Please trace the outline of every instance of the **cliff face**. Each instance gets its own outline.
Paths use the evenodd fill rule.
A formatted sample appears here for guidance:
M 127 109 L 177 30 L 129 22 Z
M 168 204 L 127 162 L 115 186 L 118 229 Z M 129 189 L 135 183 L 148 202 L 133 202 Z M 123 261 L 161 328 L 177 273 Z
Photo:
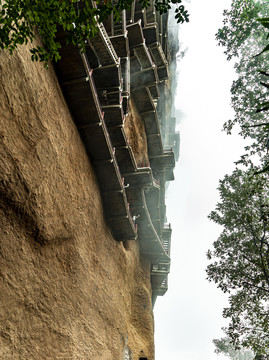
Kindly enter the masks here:
M 0 132 L 0 340 L 0 359 L 90 359 L 107 360 L 121 359 L 127 335 L 128 345 L 134 353 L 134 360 L 145 355 L 149 360 L 154 358 L 153 323 L 149 262 L 140 256 L 137 242 L 129 242 L 128 249 L 114 240 L 105 222 L 99 190 L 95 175 L 61 92 L 52 67 L 47 71 L 42 64 L 31 62 L 28 49 L 22 46 L 14 55 L 10 56 L 5 52 L 0 52 L 0 97 L 1 109 Z
M 146 166 L 149 162 L 148 154 L 147 141 L 145 130 L 145 128 L 134 101 L 131 97 L 129 100 L 129 113 L 124 124 L 124 128 L 130 145 L 133 151 L 138 167 L 142 166 Z

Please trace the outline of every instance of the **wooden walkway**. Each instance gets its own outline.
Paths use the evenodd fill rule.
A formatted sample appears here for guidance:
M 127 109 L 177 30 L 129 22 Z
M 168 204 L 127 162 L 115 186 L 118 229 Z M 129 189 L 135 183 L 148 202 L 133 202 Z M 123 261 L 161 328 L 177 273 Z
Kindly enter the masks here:
M 58 32 L 58 40 L 62 45 L 61 53 L 62 59 L 55 67 L 62 89 L 91 161 L 94 166 L 99 183 L 107 221 L 116 240 L 123 241 L 139 239 L 141 253 L 150 259 L 152 266 L 151 272 L 153 299 L 158 295 L 163 295 L 167 289 L 167 278 L 170 268 L 170 252 L 171 228 L 165 224 L 166 218 L 165 195 L 165 183 L 174 179 L 173 172 L 175 164 L 173 151 L 163 149 L 160 127 L 156 107 L 156 101 L 159 96 L 158 84 L 168 77 L 167 64 L 161 43 L 156 16 L 150 9 L 143 11 L 135 1 L 129 13 L 123 12 L 121 23 L 115 24 L 111 18 L 104 24 L 99 24 L 99 31 L 96 37 L 87 41 L 87 53 L 81 54 L 77 48 L 71 45 L 64 45 L 64 32 Z M 150 163 L 148 167 L 138 167 L 124 130 L 125 117 L 128 111 L 128 100 L 131 93 L 145 125 Z M 140 13 L 142 18 L 136 19 Z

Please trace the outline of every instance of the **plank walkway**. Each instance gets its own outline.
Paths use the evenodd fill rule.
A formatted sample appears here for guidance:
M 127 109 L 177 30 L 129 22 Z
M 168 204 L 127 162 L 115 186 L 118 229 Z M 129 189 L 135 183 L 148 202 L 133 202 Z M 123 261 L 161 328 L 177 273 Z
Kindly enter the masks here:
M 99 183 L 107 221 L 115 239 L 119 241 L 138 240 L 142 254 L 151 260 L 151 278 L 154 303 L 157 295 L 163 295 L 167 290 L 167 278 L 170 268 L 170 254 L 171 226 L 166 225 L 165 186 L 166 182 L 174 179 L 173 170 L 176 163 L 172 149 L 164 150 L 156 107 L 156 102 L 159 97 L 159 86 L 168 76 L 167 63 L 161 43 L 159 28 L 164 26 L 156 23 L 157 17 L 152 6 L 144 12 L 134 0 L 131 10 L 123 13 L 121 22 L 114 24 L 111 17 L 103 24 L 99 24 L 99 31 L 96 37 L 87 41 L 85 54 L 81 54 L 76 47 L 64 44 L 64 33 L 59 31 L 57 37 L 62 46 L 61 52 L 62 60 L 55 67 L 62 89 L 90 159 L 94 166 Z M 146 131 L 150 164 L 142 167 L 138 166 L 124 130 L 124 123 L 128 110 L 128 100 L 131 93 L 144 123 Z

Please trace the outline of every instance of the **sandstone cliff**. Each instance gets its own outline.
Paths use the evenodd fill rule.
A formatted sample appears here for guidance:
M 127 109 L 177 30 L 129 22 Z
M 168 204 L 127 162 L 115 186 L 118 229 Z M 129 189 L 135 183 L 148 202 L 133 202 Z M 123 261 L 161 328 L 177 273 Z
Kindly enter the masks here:
M 121 359 L 127 335 L 128 345 L 132 350 L 134 359 L 138 359 L 141 354 L 149 359 L 154 359 L 153 322 L 149 262 L 139 254 L 138 243 L 133 240 L 126 249 L 122 243 L 114 240 L 105 222 L 99 189 L 94 172 L 64 99 L 52 66 L 47 71 L 40 63 L 32 63 L 27 48 L 22 47 L 11 57 L 5 52 L 0 52 L 0 97 L 1 109 L 0 132 L 0 341 L 0 359 L 6 360 L 47 359 L 87 359 L 110 360 Z

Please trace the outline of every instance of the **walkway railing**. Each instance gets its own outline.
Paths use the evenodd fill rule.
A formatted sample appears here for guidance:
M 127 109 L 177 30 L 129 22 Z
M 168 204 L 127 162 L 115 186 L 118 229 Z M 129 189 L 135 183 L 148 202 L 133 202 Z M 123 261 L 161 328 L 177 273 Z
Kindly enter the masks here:
M 153 291 L 161 295 L 166 291 L 167 283 L 167 276 L 170 266 L 170 245 L 171 231 L 164 226 L 165 213 L 164 194 L 164 186 L 167 179 L 163 172 L 173 168 L 173 161 L 167 162 L 166 158 L 171 158 L 171 152 L 167 153 L 163 151 L 161 137 L 155 104 L 149 89 L 141 84 L 137 90 L 130 90 L 130 83 L 135 80 L 129 75 L 138 76 L 137 84 L 148 69 L 153 72 L 154 81 L 147 85 L 157 86 L 158 78 L 152 56 L 144 40 L 140 22 L 128 26 L 128 38 L 126 30 L 118 38 L 123 45 L 122 53 L 127 56 L 120 59 L 113 45 L 117 41 L 116 36 L 110 39 L 103 24 L 98 24 L 99 31 L 97 37 L 89 40 L 90 47 L 85 54 L 80 54 L 79 50 L 70 45 L 62 47 L 63 54 L 61 62 L 55 66 L 66 98 L 85 145 L 87 151 L 95 167 L 100 187 L 107 220 L 116 239 L 124 241 L 139 238 L 141 252 L 151 260 L 152 264 L 157 264 L 158 270 L 152 271 Z M 129 94 L 132 91 L 139 113 L 144 119 L 149 150 L 150 164 L 136 164 L 133 152 L 128 142 L 124 129 L 124 115 L 127 111 Z M 130 69 L 129 42 L 131 55 L 137 59 L 140 69 L 137 74 Z M 153 203 L 148 203 L 150 196 L 150 190 L 156 198 Z M 99 66 L 94 69 L 90 68 L 91 61 Z M 153 176 L 152 169 L 157 176 Z M 134 62 L 130 66 L 136 66 Z

